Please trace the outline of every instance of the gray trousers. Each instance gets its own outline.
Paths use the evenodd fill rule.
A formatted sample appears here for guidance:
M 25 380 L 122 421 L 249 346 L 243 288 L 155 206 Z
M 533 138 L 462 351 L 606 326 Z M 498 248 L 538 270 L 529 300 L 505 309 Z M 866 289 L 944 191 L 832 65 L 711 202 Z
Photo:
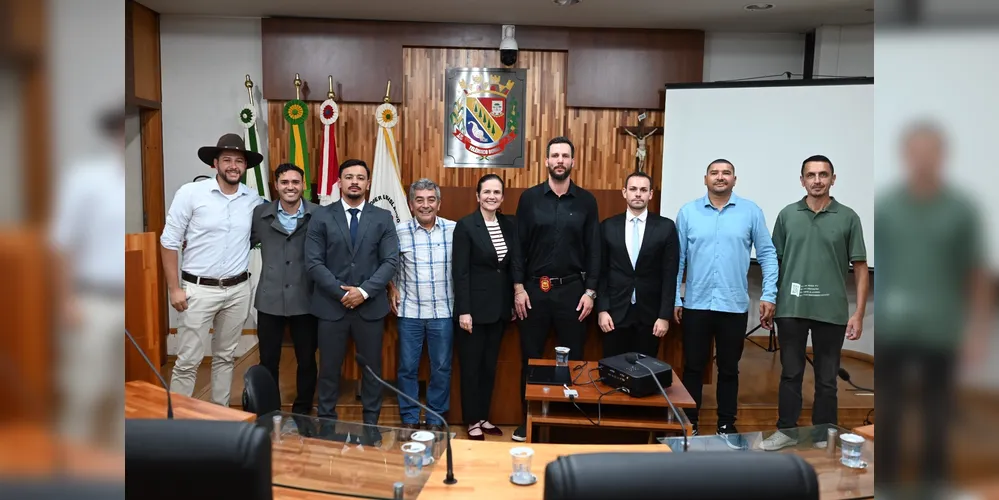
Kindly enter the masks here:
M 318 330 L 318 344 L 320 356 L 317 415 L 322 418 L 337 419 L 336 406 L 339 395 L 340 381 L 348 336 L 352 337 L 357 350 L 370 364 L 373 371 L 381 377 L 382 363 L 381 356 L 384 326 L 384 318 L 373 321 L 367 321 L 360 317 L 356 311 L 348 311 L 344 317 L 337 321 L 320 320 Z M 362 368 L 362 385 L 361 396 L 363 408 L 363 423 L 377 425 L 381 410 L 383 390 L 381 384 Z

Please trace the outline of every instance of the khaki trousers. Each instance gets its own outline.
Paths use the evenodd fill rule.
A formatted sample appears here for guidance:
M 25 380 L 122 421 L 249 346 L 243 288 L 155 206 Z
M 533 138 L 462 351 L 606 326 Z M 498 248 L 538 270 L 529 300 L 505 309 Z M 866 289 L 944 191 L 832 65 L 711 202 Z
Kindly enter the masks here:
M 187 294 L 188 309 L 180 313 L 178 318 L 177 337 L 179 348 L 170 383 L 170 392 L 193 397 L 197 371 L 204 357 L 204 342 L 210 328 L 214 328 L 214 333 L 211 337 L 212 362 L 211 367 L 212 402 L 228 407 L 230 402 L 234 355 L 251 303 L 251 286 L 248 280 L 232 287 L 215 287 L 182 282 Z
M 61 335 L 61 352 L 58 374 L 64 402 L 60 414 L 60 427 L 65 436 L 75 440 L 96 443 L 109 436 L 108 445 L 120 449 L 124 442 L 124 327 L 125 315 L 123 298 L 91 292 L 82 292 L 78 297 L 81 316 L 81 325 Z M 110 403 L 109 412 L 101 411 Z M 127 349 L 135 349 L 130 344 Z

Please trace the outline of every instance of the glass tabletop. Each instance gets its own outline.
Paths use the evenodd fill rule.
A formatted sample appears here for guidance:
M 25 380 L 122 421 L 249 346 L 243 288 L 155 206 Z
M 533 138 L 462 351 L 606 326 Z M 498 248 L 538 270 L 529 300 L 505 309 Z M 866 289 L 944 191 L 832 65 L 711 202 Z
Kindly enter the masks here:
M 445 433 L 370 425 L 274 411 L 259 418 L 257 423 L 270 431 L 272 442 L 272 473 L 274 485 L 293 489 L 372 499 L 416 498 L 445 450 Z
M 818 478 L 821 499 L 853 499 L 874 497 L 874 443 L 844 428 L 832 425 L 820 425 L 779 430 L 759 431 L 725 435 L 700 435 L 687 438 L 687 452 L 739 452 L 790 453 L 798 455 L 812 466 Z M 658 438 L 661 443 L 668 445 L 675 454 L 684 452 L 683 436 L 675 437 Z M 830 444 L 830 431 L 835 433 Z

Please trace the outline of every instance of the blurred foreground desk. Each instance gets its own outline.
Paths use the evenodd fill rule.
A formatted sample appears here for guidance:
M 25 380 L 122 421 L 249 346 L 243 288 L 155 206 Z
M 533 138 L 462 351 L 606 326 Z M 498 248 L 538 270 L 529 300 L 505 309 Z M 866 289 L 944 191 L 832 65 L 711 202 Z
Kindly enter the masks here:
M 797 437 L 797 444 L 774 451 L 762 451 L 761 443 L 776 431 L 754 431 L 735 434 L 729 434 L 727 438 L 716 435 L 701 435 L 688 438 L 688 453 L 709 452 L 754 453 L 789 453 L 801 457 L 815 470 L 818 479 L 821 500 L 839 500 L 867 498 L 874 498 L 875 460 L 875 449 L 873 441 L 867 439 L 862 448 L 860 458 L 864 463 L 863 468 L 851 468 L 841 464 L 842 450 L 837 436 L 837 446 L 830 455 L 827 448 L 816 448 L 816 442 L 826 439 L 829 428 L 835 428 L 838 436 L 851 432 L 845 428 L 825 424 L 817 426 L 807 426 L 781 430 L 786 434 Z M 668 445 L 675 453 L 683 449 L 682 438 L 669 437 L 658 440 Z
M 167 400 L 166 391 L 161 386 L 142 381 L 130 381 L 125 384 L 125 418 L 167 418 Z M 220 406 L 213 403 L 183 396 L 175 393 L 171 393 L 171 401 L 175 419 L 225 420 L 253 422 L 256 418 L 255 414 Z
M 443 483 L 446 476 L 445 458 L 441 455 L 439 464 L 434 464 L 430 474 L 418 495 L 417 499 L 468 499 L 483 500 L 496 499 L 511 500 L 544 498 L 544 477 L 545 467 L 559 456 L 581 453 L 606 452 L 669 452 L 668 447 L 661 445 L 575 445 L 553 444 L 528 444 L 534 451 L 532 471 L 538 478 L 537 484 L 529 486 L 517 486 L 510 482 L 511 465 L 510 450 L 519 444 L 512 442 L 473 441 L 464 439 L 452 440 L 454 471 L 458 483 L 450 486 Z M 274 488 L 274 500 L 325 500 L 358 497 L 329 493 L 315 493 L 282 487 L 276 484 Z M 330 488 L 333 492 L 341 486 L 332 484 L 332 478 Z M 407 493 L 406 498 L 413 498 Z
M 457 484 L 445 485 L 446 469 L 444 433 L 437 434 L 438 441 L 431 447 L 432 459 L 416 476 L 406 476 L 401 446 L 408 441 L 413 431 L 382 426 L 375 426 L 277 412 L 261 417 L 259 424 L 268 428 L 272 436 L 272 472 L 275 498 L 322 500 L 332 498 L 392 498 L 394 484 L 402 483 L 406 499 L 540 499 L 544 497 L 544 474 L 546 465 L 561 455 L 611 451 L 670 452 L 669 448 L 661 444 L 647 445 L 578 445 L 538 444 L 528 445 L 534 452 L 531 462 L 531 471 L 539 480 L 531 486 L 519 486 L 511 483 L 512 463 L 510 450 L 523 445 L 513 442 L 452 440 L 454 472 Z M 274 416 L 281 424 L 280 437 L 274 431 Z

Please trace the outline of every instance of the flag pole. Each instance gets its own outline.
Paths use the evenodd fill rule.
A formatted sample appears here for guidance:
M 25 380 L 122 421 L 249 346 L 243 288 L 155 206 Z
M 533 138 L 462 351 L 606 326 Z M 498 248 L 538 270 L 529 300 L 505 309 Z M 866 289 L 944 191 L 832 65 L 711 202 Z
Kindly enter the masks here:
M 249 74 L 246 74 L 246 79 L 244 84 L 247 90 L 249 99 L 249 103 L 251 107 L 254 105 L 253 95 L 252 93 L 253 83 L 251 79 Z

